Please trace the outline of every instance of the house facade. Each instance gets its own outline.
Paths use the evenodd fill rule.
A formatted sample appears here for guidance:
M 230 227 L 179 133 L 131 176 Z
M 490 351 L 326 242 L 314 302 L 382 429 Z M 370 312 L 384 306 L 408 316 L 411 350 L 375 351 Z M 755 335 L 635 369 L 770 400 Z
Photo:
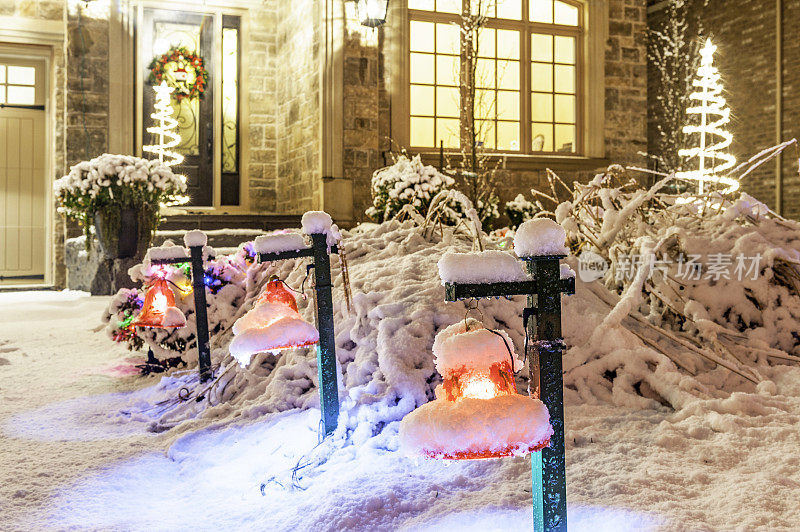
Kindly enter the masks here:
M 0 112 L 0 145 L 5 163 L 0 199 L 7 216 L 0 246 L 0 275 L 8 282 L 36 282 L 65 287 L 64 240 L 80 232 L 56 214 L 50 184 L 77 162 L 105 153 L 142 154 L 142 146 L 152 142 L 147 131 L 153 106 L 149 67 L 153 59 L 179 45 L 202 57 L 209 74 L 205 96 L 174 103 L 182 140 L 178 148 L 187 160 L 178 169 L 188 177 L 192 202 L 180 213 L 168 213 L 169 227 L 278 227 L 310 209 L 324 209 L 345 227 L 366 219 L 364 211 L 371 203 L 370 181 L 373 171 L 392 162 L 392 153 L 404 149 L 437 166 L 442 153 L 458 158 L 460 105 L 458 22 L 462 0 L 390 0 L 386 24 L 376 29 L 360 26 L 353 1 L 325 0 L 151 1 L 147 0 L 0 0 L 0 87 L 5 91 Z M 551 168 L 566 180 L 584 179 L 612 162 L 644 164 L 640 153 L 647 150 L 646 0 L 505 0 L 494 7 L 482 30 L 478 65 L 483 106 L 477 115 L 486 134 L 481 146 L 501 171 L 500 191 L 502 202 L 545 184 L 545 168 Z

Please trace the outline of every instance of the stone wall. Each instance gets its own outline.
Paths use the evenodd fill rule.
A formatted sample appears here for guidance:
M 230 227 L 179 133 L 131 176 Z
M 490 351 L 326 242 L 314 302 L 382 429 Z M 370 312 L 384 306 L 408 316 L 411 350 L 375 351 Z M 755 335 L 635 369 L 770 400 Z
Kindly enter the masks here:
M 275 77 L 277 101 L 276 155 L 277 167 L 277 193 L 276 210 L 283 214 L 296 213 L 321 207 L 322 189 L 320 162 L 320 36 L 321 26 L 319 0 L 299 0 L 290 2 L 277 1 L 277 19 L 276 62 Z
M 345 31 L 343 89 L 343 157 L 344 177 L 353 182 L 353 211 L 356 220 L 364 220 L 364 212 L 371 204 L 371 177 L 374 170 L 384 166 L 383 153 L 390 148 L 386 145 L 387 131 L 381 132 L 380 124 L 386 124 L 389 111 L 382 66 L 383 62 L 382 45 L 383 29 L 362 31 L 359 25 L 350 20 Z
M 274 1 L 265 3 L 262 9 L 252 10 L 248 18 L 250 27 L 247 57 L 248 81 L 249 130 L 244 137 L 249 143 L 249 161 L 246 176 L 249 181 L 249 207 L 252 212 L 275 212 L 277 208 L 277 191 L 278 187 L 276 167 L 277 138 L 277 129 L 276 125 L 278 105 L 275 96 L 276 92 L 278 60 L 277 47 L 277 29 L 278 5 Z
M 640 159 L 636 152 L 647 150 L 647 40 L 646 7 L 644 0 L 609 0 L 609 26 L 605 57 L 605 136 L 606 156 L 613 162 L 627 163 Z
M 707 33 L 718 48 L 714 62 L 720 71 L 732 119 L 728 127 L 734 138 L 730 151 L 742 162 L 765 148 L 777 144 L 776 131 L 776 3 L 756 0 L 710 0 L 705 10 L 694 0 L 693 13 L 701 18 Z M 800 2 L 788 1 L 784 3 L 783 73 L 784 77 L 782 138 L 786 140 L 800 135 L 800 46 L 795 29 L 800 10 Z M 797 150 L 791 148 L 783 159 L 784 190 L 783 209 L 786 216 L 800 217 L 800 183 L 797 172 Z M 775 208 L 775 163 L 769 162 L 748 176 L 742 184 L 742 189 Z M 663 21 L 664 11 L 652 9 L 647 19 L 651 27 L 658 27 Z
M 107 151 L 108 141 L 108 113 L 109 107 L 108 62 L 109 58 L 108 49 L 109 26 L 108 13 L 94 17 L 82 7 L 82 3 L 76 3 L 67 10 L 67 27 L 65 47 L 67 80 L 66 85 L 67 102 L 66 113 L 66 166 L 68 167 L 82 160 L 90 159 Z

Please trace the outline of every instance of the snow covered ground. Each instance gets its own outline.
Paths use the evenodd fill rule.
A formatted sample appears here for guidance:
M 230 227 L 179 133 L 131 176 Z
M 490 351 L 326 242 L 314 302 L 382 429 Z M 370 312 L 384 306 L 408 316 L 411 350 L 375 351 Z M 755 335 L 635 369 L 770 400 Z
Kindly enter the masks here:
M 317 444 L 318 409 L 292 410 L 243 418 L 200 418 L 179 434 L 149 432 L 150 418 L 135 413 L 152 406 L 161 377 L 135 377 L 131 354 L 99 332 L 100 317 L 109 300 L 74 292 L 0 293 L 0 530 L 531 530 L 530 461 L 518 458 L 450 464 L 406 458 L 397 452 L 397 422 L 359 445 Z M 800 369 L 791 366 L 759 368 L 776 385 L 688 403 L 677 411 L 665 407 L 635 410 L 607 404 L 581 404 L 577 394 L 569 394 L 566 412 L 569 530 L 800 530 Z M 568 310 L 565 323 L 585 309 Z

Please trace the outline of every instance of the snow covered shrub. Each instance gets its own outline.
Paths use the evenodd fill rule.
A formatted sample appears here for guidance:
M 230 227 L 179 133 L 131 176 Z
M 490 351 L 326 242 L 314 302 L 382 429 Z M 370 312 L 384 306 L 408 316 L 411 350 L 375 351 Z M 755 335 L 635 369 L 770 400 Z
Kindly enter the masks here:
M 183 193 L 186 189 L 185 178 L 174 174 L 169 168 L 158 161 L 123 155 L 104 154 L 89 161 L 83 161 L 71 167 L 69 174 L 55 181 L 54 186 L 55 197 L 60 204 L 58 212 L 81 223 L 87 238 L 87 246 L 91 241 L 90 229 L 96 213 L 102 213 L 111 219 L 116 215 L 118 219 L 120 209 L 133 208 L 140 212 L 139 226 L 145 231 L 154 231 L 158 223 L 160 204 L 179 203 L 184 201 Z
M 393 165 L 377 170 L 372 176 L 372 190 L 373 206 L 367 209 L 366 214 L 375 221 L 382 222 L 394 218 L 402 210 L 405 205 L 409 205 L 423 215 L 427 212 L 432 198 L 441 191 L 452 187 L 455 182 L 453 178 L 440 172 L 432 166 L 423 164 L 419 155 L 410 158 L 403 154 L 399 156 Z
M 630 406 L 660 403 L 679 408 L 691 398 L 703 398 L 763 382 L 761 367 L 800 358 L 800 253 L 800 223 L 780 217 L 745 193 L 737 199 L 728 199 L 714 192 L 696 198 L 663 193 L 674 179 L 666 177 L 648 189 L 642 188 L 617 165 L 587 184 L 569 187 L 556 178 L 552 183 L 569 193 L 552 214 L 565 229 L 572 250 L 580 255 L 579 273 L 584 257 L 610 265 L 598 282 L 584 277 L 585 287 L 606 310 L 596 330 L 584 332 L 584 344 L 575 348 L 565 360 L 565 383 L 574 390 L 591 389 L 594 396 Z
M 511 227 L 515 229 L 525 221 L 533 218 L 534 214 L 539 210 L 536 205 L 525 198 L 522 194 L 518 194 L 512 201 L 506 202 L 505 207 L 505 211 L 511 222 Z

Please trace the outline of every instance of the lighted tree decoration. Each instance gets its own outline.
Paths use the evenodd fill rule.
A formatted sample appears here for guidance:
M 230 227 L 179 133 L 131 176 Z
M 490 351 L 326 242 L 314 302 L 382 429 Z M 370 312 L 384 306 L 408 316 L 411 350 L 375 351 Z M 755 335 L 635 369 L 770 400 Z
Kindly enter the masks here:
M 696 89 L 689 97 L 691 101 L 696 103 L 687 109 L 687 115 L 699 115 L 699 123 L 687 124 L 682 131 L 688 135 L 698 134 L 698 146 L 680 150 L 679 155 L 687 159 L 687 163 L 694 165 L 696 160 L 697 168 L 676 173 L 676 177 L 698 182 L 698 192 L 703 195 L 706 182 L 727 187 L 721 192 L 726 193 L 733 192 L 739 188 L 739 181 L 719 174 L 735 166 L 736 158 L 725 150 L 732 144 L 732 134 L 722 128 L 730 121 L 730 111 L 722 94 L 723 87 L 720 82 L 720 75 L 713 63 L 713 56 L 717 48 L 707 39 L 701 51 L 701 64 L 693 84 Z
M 175 89 L 164 81 L 153 87 L 155 94 L 154 112 L 150 115 L 154 121 L 154 125 L 147 128 L 147 132 L 157 136 L 157 144 L 142 146 L 143 151 L 158 155 L 159 160 L 166 166 L 179 165 L 184 159 L 183 155 L 173 150 L 180 143 L 181 138 L 177 131 L 178 122 L 173 116 L 173 109 L 171 105 L 171 94 Z

